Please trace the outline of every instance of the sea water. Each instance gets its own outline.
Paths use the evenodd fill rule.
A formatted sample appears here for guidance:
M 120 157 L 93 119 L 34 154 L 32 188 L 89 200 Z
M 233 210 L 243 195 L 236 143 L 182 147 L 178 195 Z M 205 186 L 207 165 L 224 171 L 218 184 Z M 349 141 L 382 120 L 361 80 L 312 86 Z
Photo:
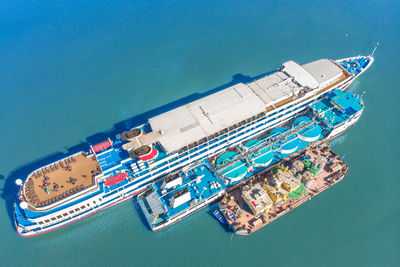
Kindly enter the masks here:
M 0 142 L 0 189 L 0 266 L 119 266 L 155 266 L 166 265 L 189 266 L 392 266 L 400 263 L 399 154 L 399 107 L 400 5 L 398 1 L 119 1 L 1 1 L 0 6 Z M 161 232 L 153 233 L 149 230 L 135 203 L 131 200 L 56 231 L 31 238 L 20 238 L 13 227 L 12 205 L 16 190 L 15 179 L 24 177 L 35 168 L 60 158 L 64 154 L 88 148 L 87 142 L 95 143 L 148 117 L 195 98 L 201 93 L 235 82 L 245 81 L 259 74 L 274 70 L 287 60 L 305 63 L 321 58 L 337 58 L 370 54 L 376 42 L 380 42 L 372 67 L 351 86 L 350 90 L 360 94 L 364 91 L 366 108 L 360 120 L 332 145 L 335 152 L 344 157 L 351 170 L 344 180 L 251 236 L 241 237 L 228 232 L 205 210 Z

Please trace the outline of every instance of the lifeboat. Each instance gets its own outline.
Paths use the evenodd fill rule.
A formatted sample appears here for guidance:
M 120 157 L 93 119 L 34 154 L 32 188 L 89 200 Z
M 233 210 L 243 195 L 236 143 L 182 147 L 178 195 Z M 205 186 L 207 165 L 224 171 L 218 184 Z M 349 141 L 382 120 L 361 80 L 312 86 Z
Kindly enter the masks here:
M 113 144 L 111 140 L 108 140 L 93 146 L 92 149 L 93 151 L 97 153 L 102 151 L 103 150 L 110 148 L 112 145 Z
M 109 178 L 105 181 L 105 185 L 108 186 L 114 185 L 122 181 L 127 178 L 128 174 L 126 173 L 122 173 L 118 174 L 114 176 Z

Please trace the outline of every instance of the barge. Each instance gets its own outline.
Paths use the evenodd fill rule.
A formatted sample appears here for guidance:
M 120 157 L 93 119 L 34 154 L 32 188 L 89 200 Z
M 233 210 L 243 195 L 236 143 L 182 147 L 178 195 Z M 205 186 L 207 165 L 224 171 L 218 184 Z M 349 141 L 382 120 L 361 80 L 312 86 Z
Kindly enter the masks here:
M 227 194 L 219 203 L 220 210 L 229 224 L 231 229 L 238 235 L 247 235 L 251 234 L 309 200 L 340 181 L 348 174 L 348 166 L 327 145 L 311 147 L 304 153 L 298 156 L 292 158 L 283 164 L 274 166 L 272 170 L 252 177 L 246 183 Z

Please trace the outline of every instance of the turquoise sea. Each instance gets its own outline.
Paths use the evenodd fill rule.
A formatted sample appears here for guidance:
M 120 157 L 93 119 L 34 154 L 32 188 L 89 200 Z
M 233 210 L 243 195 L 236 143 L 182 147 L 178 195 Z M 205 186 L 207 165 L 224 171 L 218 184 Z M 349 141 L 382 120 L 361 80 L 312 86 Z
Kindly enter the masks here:
M 0 1 L 0 221 L 0 266 L 296 266 L 400 266 L 400 163 L 399 148 L 400 114 L 398 106 L 400 95 L 399 77 L 400 69 L 400 2 L 392 0 L 278 1 L 122 1 Z M 15 179 L 24 177 L 31 170 L 71 152 L 87 147 L 87 142 L 95 142 L 140 120 L 194 98 L 200 93 L 271 71 L 290 59 L 303 63 L 325 57 L 334 59 L 362 54 L 370 54 L 376 42 L 380 43 L 372 67 L 349 88 L 359 94 L 365 91 L 366 110 L 358 123 L 333 143 L 333 148 L 351 167 L 345 180 L 251 236 L 240 237 L 227 232 L 204 210 L 160 233 L 152 233 L 145 224 L 133 199 L 57 231 L 31 238 L 20 238 L 15 231 L 10 213 L 16 190 Z

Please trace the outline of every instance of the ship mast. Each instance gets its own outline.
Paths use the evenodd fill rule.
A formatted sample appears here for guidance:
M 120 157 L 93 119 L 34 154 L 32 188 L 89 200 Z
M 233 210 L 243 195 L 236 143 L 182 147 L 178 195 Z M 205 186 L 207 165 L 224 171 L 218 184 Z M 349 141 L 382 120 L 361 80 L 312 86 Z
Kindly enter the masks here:
M 372 56 L 373 56 L 376 50 L 379 45 L 379 41 L 378 44 L 377 42 L 371 54 L 369 55 Z

